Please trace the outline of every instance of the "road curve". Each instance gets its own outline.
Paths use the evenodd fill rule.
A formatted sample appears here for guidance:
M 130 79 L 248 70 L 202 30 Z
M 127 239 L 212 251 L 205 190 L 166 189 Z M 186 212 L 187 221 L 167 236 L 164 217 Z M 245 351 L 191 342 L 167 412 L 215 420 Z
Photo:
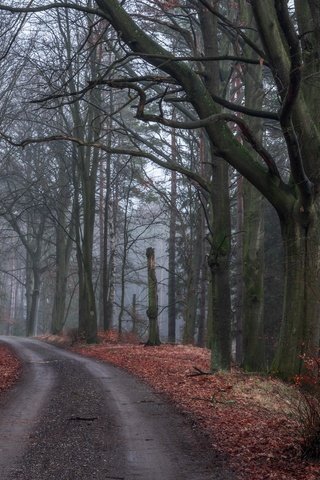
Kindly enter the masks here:
M 159 396 L 138 380 L 117 368 L 57 348 L 35 340 L 0 336 L 0 340 L 11 346 L 23 361 L 24 371 L 22 378 L 9 392 L 0 399 L 0 479 L 9 480 L 197 480 L 234 480 L 235 476 L 227 468 L 222 459 L 207 449 L 203 439 L 194 432 L 188 420 L 179 414 Z

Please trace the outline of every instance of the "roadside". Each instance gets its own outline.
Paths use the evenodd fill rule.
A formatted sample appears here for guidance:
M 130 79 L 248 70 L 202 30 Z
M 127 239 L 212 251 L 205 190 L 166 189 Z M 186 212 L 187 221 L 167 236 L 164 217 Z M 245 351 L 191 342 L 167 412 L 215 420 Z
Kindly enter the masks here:
M 0 344 L 0 393 L 6 391 L 12 387 L 19 379 L 21 375 L 22 370 L 22 366 L 21 362 L 17 356 L 13 352 L 10 348 L 3 344 Z
M 103 480 L 107 479 L 136 480 L 184 480 L 188 478 L 195 480 L 235 480 L 235 476 L 218 454 L 206 447 L 202 437 L 193 431 L 187 418 L 179 414 L 158 395 L 137 379 L 118 368 L 55 347 L 36 340 L 13 337 L 2 337 L 21 357 L 23 364 L 23 373 L 20 381 L 0 399 L 0 478 L 8 480 Z
M 262 480 L 266 479 L 281 480 L 320 480 L 320 462 L 308 462 L 301 459 L 300 450 L 300 428 L 295 407 L 295 400 L 296 391 L 291 387 L 275 379 L 253 375 L 246 375 L 236 370 L 229 374 L 205 375 L 209 368 L 209 354 L 207 350 L 189 346 L 177 346 L 163 345 L 159 347 L 146 348 L 142 345 L 130 343 L 118 343 L 116 336 L 109 335 L 101 338 L 101 344 L 89 346 L 78 344 L 70 347 L 70 339 L 63 337 L 46 337 L 42 340 L 65 347 L 83 355 L 110 363 L 125 370 L 141 379 L 172 403 L 192 421 L 194 432 L 202 435 L 205 442 L 226 461 L 237 474 L 239 479 L 248 480 Z M 21 363 L 6 346 L 0 345 L 0 392 L 8 388 L 20 377 Z
M 213 448 L 228 458 L 229 463 L 241 479 L 248 480 L 272 479 L 277 480 L 320 480 L 320 466 L 318 462 L 308 462 L 301 459 L 300 445 L 301 441 L 300 426 L 297 417 L 297 409 L 296 389 L 276 379 L 254 375 L 247 375 L 238 370 L 225 374 L 210 375 L 200 374 L 209 371 L 209 351 L 189 346 L 179 346 L 163 345 L 159 347 L 146 348 L 142 345 L 120 344 L 113 334 L 102 337 L 100 345 L 76 345 L 70 348 L 76 352 L 111 363 L 135 375 L 153 387 L 155 391 L 162 394 L 193 420 L 195 430 L 203 432 Z M 64 343 L 65 339 L 46 338 L 50 341 Z

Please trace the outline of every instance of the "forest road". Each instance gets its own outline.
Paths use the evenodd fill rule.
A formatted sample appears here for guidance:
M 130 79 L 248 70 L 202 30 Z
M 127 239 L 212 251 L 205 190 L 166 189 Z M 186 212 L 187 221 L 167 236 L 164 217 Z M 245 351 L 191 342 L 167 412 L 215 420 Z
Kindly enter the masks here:
M 11 346 L 23 361 L 24 368 L 21 380 L 8 392 L 0 397 L 0 480 L 210 480 L 234 480 L 234 476 L 214 453 L 205 447 L 205 441 L 192 428 L 189 420 L 179 414 L 158 395 L 152 392 L 147 386 L 128 374 L 110 365 L 92 360 L 35 340 L 0 336 L 0 340 Z

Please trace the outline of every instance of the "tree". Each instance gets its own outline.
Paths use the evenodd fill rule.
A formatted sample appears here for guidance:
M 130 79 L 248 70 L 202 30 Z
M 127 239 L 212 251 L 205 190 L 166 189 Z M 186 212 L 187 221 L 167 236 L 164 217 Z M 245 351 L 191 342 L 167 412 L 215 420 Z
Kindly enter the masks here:
M 263 205 L 262 195 L 245 179 L 242 183 L 243 207 L 243 264 L 242 268 L 243 280 L 242 328 L 243 332 L 243 357 L 241 363 L 244 368 L 249 371 L 263 371 L 265 367 L 264 348 L 264 324 L 263 320 L 264 290 L 264 254 L 263 250 L 264 238 Z M 262 69 L 257 69 L 255 65 L 249 64 L 243 67 L 243 77 L 245 101 L 245 106 L 254 110 L 262 110 L 264 93 L 262 88 L 263 74 Z M 263 144 L 263 121 L 257 117 L 252 117 L 246 121 L 251 130 L 255 131 L 260 143 Z M 252 14 L 241 1 L 239 16 L 245 24 L 254 26 Z M 253 42 L 258 42 L 259 38 L 254 30 L 248 34 Z M 246 48 L 247 59 L 253 56 L 251 50 Z
M 151 346 L 160 345 L 159 331 L 158 326 L 158 305 L 157 282 L 155 266 L 155 253 L 153 248 L 149 247 L 146 251 L 147 262 L 148 270 L 148 304 L 147 315 L 149 319 L 149 336 L 146 345 Z
M 218 105 L 195 71 L 186 64 L 175 60 L 173 56 L 143 32 L 120 4 L 114 0 L 108 1 L 97 0 L 97 4 L 105 16 L 122 35 L 123 39 L 133 51 L 170 76 L 183 88 L 200 119 L 192 125 L 204 126 L 213 145 L 214 152 L 233 166 L 251 182 L 269 201 L 277 211 L 281 223 L 285 252 L 285 280 L 284 311 L 279 346 L 272 370 L 285 377 L 290 377 L 301 370 L 303 353 L 313 355 L 318 351 L 319 337 L 319 227 L 318 185 L 319 185 L 318 151 L 320 144 L 320 137 L 317 122 L 319 113 L 316 89 L 309 78 L 319 73 L 319 9 L 313 1 L 306 3 L 296 2 L 296 10 L 299 32 L 295 29 L 293 20 L 290 16 L 289 7 L 286 1 L 252 1 L 251 6 L 264 50 L 255 47 L 257 65 L 266 62 L 271 70 L 281 103 L 280 112 L 253 112 L 249 110 L 244 112 L 279 121 L 287 147 L 291 170 L 290 182 L 284 182 L 274 160 L 255 138 L 247 125 L 237 117 L 220 113 Z M 230 121 L 239 125 L 247 142 L 257 150 L 265 165 L 256 161 L 249 149 L 235 140 L 225 124 Z M 156 120 L 170 124 L 165 118 L 153 119 L 144 113 L 144 105 L 140 104 L 139 117 L 145 121 Z M 210 2 L 201 1 L 213 15 L 217 13 Z M 163 58 L 169 59 L 164 63 Z
M 319 269 L 320 256 L 319 227 L 319 152 L 320 144 L 319 121 L 319 104 L 317 84 L 320 62 L 320 30 L 319 5 L 313 0 L 304 1 L 296 0 L 292 6 L 284 0 L 254 0 L 246 5 L 252 10 L 262 47 L 252 42 L 243 29 L 237 27 L 216 8 L 216 1 L 200 0 L 210 13 L 218 18 L 230 35 L 238 35 L 240 44 L 249 46 L 254 53 L 254 58 L 246 58 L 241 50 L 240 56 L 231 61 L 254 64 L 257 69 L 267 69 L 271 76 L 273 89 L 276 89 L 280 104 L 279 111 L 259 110 L 233 105 L 220 98 L 218 92 L 213 92 L 203 80 L 202 72 L 193 67 L 192 59 L 186 60 L 173 54 L 162 46 L 155 36 L 148 35 L 131 14 L 131 1 L 121 5 L 117 0 L 96 0 L 97 9 L 61 3 L 58 7 L 71 6 L 83 11 L 92 12 L 109 21 L 135 56 L 141 58 L 160 71 L 151 78 L 162 88 L 161 105 L 174 94 L 169 89 L 173 85 L 185 94 L 179 99 L 190 105 L 199 119 L 192 121 L 176 122 L 166 117 L 161 106 L 157 116 L 147 111 L 150 101 L 138 77 L 135 82 L 125 82 L 122 77 L 116 81 L 98 77 L 88 86 L 93 87 L 99 84 L 108 84 L 113 87 L 134 89 L 138 102 L 136 114 L 141 121 L 156 122 L 178 128 L 205 128 L 212 145 L 212 150 L 220 168 L 220 158 L 232 166 L 260 191 L 276 210 L 281 224 L 285 257 L 285 284 L 283 317 L 279 344 L 272 370 L 284 377 L 290 377 L 300 371 L 303 365 L 302 354 L 313 355 L 317 353 L 319 342 L 319 300 L 320 296 Z M 221 105 L 244 115 L 267 119 L 278 123 L 285 141 L 290 165 L 290 180 L 280 173 L 275 160 L 254 134 L 245 120 L 238 115 L 221 112 Z M 0 5 L 1 9 L 12 11 L 35 11 L 56 7 L 56 3 L 38 7 L 23 8 Z M 241 131 L 245 143 L 239 143 L 228 124 L 236 124 Z M 210 255 L 210 266 L 214 266 L 214 255 Z M 198 177 L 199 183 L 205 188 L 206 182 Z M 191 8 L 195 2 L 187 2 Z M 193 173 L 184 171 L 192 178 Z

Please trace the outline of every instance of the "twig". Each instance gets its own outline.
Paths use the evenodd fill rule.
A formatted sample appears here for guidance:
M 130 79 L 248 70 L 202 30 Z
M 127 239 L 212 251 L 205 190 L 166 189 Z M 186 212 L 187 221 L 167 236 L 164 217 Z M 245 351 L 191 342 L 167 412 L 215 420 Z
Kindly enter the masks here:
M 192 367 L 196 370 L 196 373 L 189 374 L 186 376 L 191 377 L 203 375 L 214 375 L 214 372 L 205 372 L 199 368 L 195 366 Z

